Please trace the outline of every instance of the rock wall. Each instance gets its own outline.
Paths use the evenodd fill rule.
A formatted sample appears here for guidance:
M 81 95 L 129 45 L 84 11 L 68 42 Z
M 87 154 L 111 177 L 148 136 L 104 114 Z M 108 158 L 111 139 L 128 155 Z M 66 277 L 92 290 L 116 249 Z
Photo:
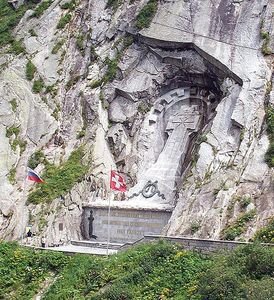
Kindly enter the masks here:
M 261 53 L 262 41 L 260 31 L 265 30 L 270 33 L 269 47 L 273 50 L 273 1 L 245 0 L 241 1 L 217 0 L 159 1 L 157 12 L 149 27 L 138 32 L 134 26 L 134 21 L 141 9 L 148 1 L 125 1 L 116 9 L 107 6 L 105 1 L 85 0 L 77 4 L 74 10 L 60 8 L 66 2 L 55 0 L 40 18 L 30 18 L 32 11 L 27 11 L 15 31 L 16 38 L 22 38 L 27 52 L 16 57 L 2 49 L 0 59 L 1 68 L 0 79 L 0 137 L 0 237 L 8 239 L 20 239 L 27 225 L 31 223 L 37 244 L 41 235 L 46 235 L 49 243 L 56 243 L 81 238 L 80 227 L 83 202 L 106 201 L 112 194 L 109 189 L 109 175 L 111 168 L 124 173 L 130 190 L 124 195 L 115 195 L 116 201 L 129 201 L 139 206 L 169 204 L 175 208 L 165 232 L 170 235 L 193 235 L 199 237 L 220 238 L 223 229 L 243 213 L 255 209 L 256 214 L 240 238 L 250 238 L 258 228 L 265 225 L 274 212 L 274 193 L 273 172 L 264 162 L 264 155 L 269 144 L 264 125 L 266 90 L 271 77 L 271 55 L 266 57 Z M 90 168 L 82 182 L 76 184 L 70 192 L 49 203 L 35 205 L 26 203 L 28 192 L 36 187 L 33 183 L 24 181 L 27 162 L 31 154 L 40 149 L 51 163 L 58 165 L 65 161 L 73 150 L 84 143 Z M 34 80 L 42 78 L 49 92 L 33 93 L 32 83 L 26 79 L 26 64 L 30 59 L 37 69 Z M 57 25 L 61 17 L 68 13 L 72 15 L 71 21 L 63 28 L 58 29 Z M 20 128 L 18 136 L 6 137 L 6 130 L 12 127 Z M 15 138 L 26 142 L 26 149 L 11 146 Z M 236 200 L 247 196 L 251 202 L 243 209 Z M 117 72 L 112 79 L 110 69 L 117 64 Z M 45 166 L 40 163 L 35 170 L 42 173 Z M 15 171 L 14 181 L 9 174 Z M 16 108 L 11 105 L 15 98 Z M 142 192 L 146 186 L 146 197 Z M 133 44 L 128 43 L 132 36 Z M 36 35 L 30 33 L 33 28 Z M 194 233 L 193 224 L 197 225 Z

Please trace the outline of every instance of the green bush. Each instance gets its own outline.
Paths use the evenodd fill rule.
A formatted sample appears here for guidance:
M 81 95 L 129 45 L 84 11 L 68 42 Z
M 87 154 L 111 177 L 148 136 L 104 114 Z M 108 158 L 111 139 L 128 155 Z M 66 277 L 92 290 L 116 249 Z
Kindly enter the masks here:
M 59 41 L 54 45 L 54 46 L 51 52 L 53 54 L 57 54 L 58 52 L 61 48 L 65 42 L 65 40 L 63 39 Z
M 65 4 L 61 5 L 61 9 L 68 9 L 72 11 L 73 10 L 76 8 L 76 2 L 77 1 L 73 0 L 72 1 L 64 3 Z
M 14 54 L 17 55 L 22 54 L 20 53 L 25 53 L 25 51 L 26 51 L 24 46 L 22 42 L 22 41 L 13 40 L 9 49 L 9 52 Z
M 62 16 L 57 25 L 57 29 L 62 29 L 71 21 L 72 15 L 69 13 L 65 14 L 64 16 Z
M 142 9 L 138 15 L 136 19 L 136 25 L 139 30 L 149 27 L 149 26 L 157 11 L 158 1 L 156 0 L 150 0 Z
M 34 29 L 30 29 L 29 32 L 30 35 L 34 37 L 37 37 L 38 36 L 36 32 L 35 33 Z
M 52 3 L 54 1 L 48 0 L 46 0 L 42 2 L 35 8 L 33 15 L 32 13 L 32 17 L 34 17 L 39 18 L 44 12 Z
M 32 169 L 34 169 L 41 163 L 46 163 L 46 159 L 44 154 L 41 149 L 39 150 L 38 150 L 31 155 L 28 161 L 28 167 Z
M 34 4 L 30 1 L 25 4 L 21 5 L 18 9 L 14 10 L 7 0 L 0 0 L 0 47 L 10 44 L 14 41 L 14 38 L 12 34 L 12 31 L 19 22 L 25 13 L 27 9 L 32 8 Z M 16 48 L 17 44 L 15 43 L 13 46 L 13 52 Z
M 31 81 L 34 77 L 35 71 L 36 73 L 36 68 L 34 64 L 29 60 L 28 61 L 26 65 L 26 76 L 29 81 Z
M 268 225 L 260 229 L 256 232 L 254 236 L 254 240 L 255 240 L 266 243 L 274 243 L 274 217 L 269 221 Z
M 6 130 L 6 137 L 9 138 L 14 135 L 15 135 L 16 139 L 17 138 L 20 132 L 20 127 L 14 126 L 10 126 L 12 127 L 7 127 Z
M 50 272 L 59 272 L 67 264 L 70 259 L 71 258 L 61 253 L 57 253 L 44 251 L 36 251 L 32 249 L 24 247 L 19 247 L 17 243 L 12 243 L 2 242 L 0 245 L 0 258 L 0 299 L 32 299 L 40 288 L 41 289 L 45 279 L 50 276 Z
M 11 105 L 13 113 L 14 112 L 16 112 L 18 105 L 16 99 L 15 98 L 13 99 L 9 102 Z
M 270 140 L 270 144 L 268 149 L 265 155 L 265 160 L 269 167 L 274 167 L 274 108 L 270 107 L 269 107 L 266 112 L 266 118 L 267 132 Z
M 82 34 L 78 35 L 76 41 L 76 45 L 80 52 L 81 50 L 81 53 L 84 49 L 84 36 L 85 35 Z
M 11 184 L 15 184 L 16 180 L 15 178 L 16 172 L 16 168 L 14 167 L 9 171 L 8 178 L 8 179 Z
M 28 202 L 36 204 L 46 202 L 50 202 L 54 199 L 63 195 L 67 194 L 76 183 L 81 181 L 84 175 L 85 175 L 89 168 L 88 166 L 82 163 L 82 159 L 84 155 L 84 151 L 83 147 L 81 147 L 74 151 L 73 151 L 67 161 L 62 164 L 58 167 L 51 164 L 47 164 L 45 171 L 42 176 L 46 183 L 38 186 L 36 190 L 31 193 L 28 198 Z
M 226 240 L 235 240 L 235 238 L 239 236 L 243 233 L 244 233 L 247 227 L 247 223 L 254 219 L 255 215 L 256 215 L 255 210 L 253 210 L 247 213 L 241 214 L 235 222 L 231 224 L 222 231 L 222 238 Z
M 44 80 L 43 82 L 42 78 L 38 78 L 40 79 L 34 81 L 32 89 L 33 93 L 38 94 L 36 93 L 40 93 L 43 90 L 44 86 Z

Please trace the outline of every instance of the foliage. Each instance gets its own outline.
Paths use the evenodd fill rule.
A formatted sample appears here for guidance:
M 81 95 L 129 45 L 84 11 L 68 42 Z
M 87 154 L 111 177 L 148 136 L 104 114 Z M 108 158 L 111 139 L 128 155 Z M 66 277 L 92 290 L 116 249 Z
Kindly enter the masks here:
M 32 1 L 29 1 L 25 4 L 21 5 L 18 9 L 14 10 L 7 0 L 0 0 L 0 47 L 13 43 L 14 39 L 13 34 L 12 36 L 12 31 L 19 22 L 25 13 L 27 9 L 28 9 L 34 6 L 33 5 Z M 13 46 L 14 50 L 15 50 L 16 42 Z
M 128 300 L 152 300 L 156 299 L 191 300 L 259 299 L 271 299 L 274 291 L 273 282 L 274 260 L 274 249 L 270 247 L 263 247 L 257 243 L 239 247 L 235 250 L 207 255 L 201 255 L 194 251 L 186 251 L 179 245 L 161 241 L 156 243 L 141 244 L 124 252 L 119 253 L 108 258 L 88 255 L 77 255 L 69 257 L 57 252 L 35 251 L 30 249 L 18 247 L 16 243 L 0 243 L 0 297 L 6 299 L 31 299 L 52 271 L 57 275 L 56 280 L 42 297 L 46 300 L 72 299 L 109 300 L 113 299 Z
M 44 251 L 38 251 L 28 248 L 19 247 L 17 243 L 2 242 L 0 245 L 0 299 L 31 299 L 41 287 L 45 279 L 49 276 L 50 272 L 58 272 L 66 265 L 70 258 L 61 253 L 56 253 Z
M 14 184 L 16 181 L 15 177 L 16 173 L 16 169 L 14 166 L 10 171 L 8 175 L 8 179 L 11 184 Z
M 13 40 L 9 49 L 9 53 L 14 53 L 12 54 L 18 55 L 22 53 L 26 53 L 24 52 L 26 51 L 24 46 L 22 42 L 22 40 Z
M 107 0 L 107 2 L 106 7 L 110 7 L 114 9 L 115 11 L 119 6 L 120 4 L 121 6 L 121 0 Z
M 45 156 L 41 149 L 39 150 L 38 150 L 31 155 L 28 161 L 28 167 L 32 169 L 34 169 L 41 163 L 47 163 L 46 160 Z
M 139 30 L 149 27 L 149 26 L 157 11 L 158 0 L 150 0 L 149 1 L 142 9 L 138 15 L 136 19 L 136 25 Z
M 38 36 L 34 29 L 33 28 L 29 30 L 29 34 L 34 37 L 37 37 Z
M 32 89 L 33 93 L 38 94 L 36 93 L 40 93 L 43 90 L 44 86 L 44 82 L 42 78 L 40 77 L 39 79 L 34 81 Z
M 228 240 L 233 240 L 240 235 L 245 232 L 247 225 L 247 223 L 254 219 L 256 212 L 255 214 L 255 210 L 252 210 L 252 211 L 245 213 L 241 214 L 236 221 L 231 224 L 224 229 L 222 233 L 222 235 L 223 239 Z
M 251 202 L 251 197 L 247 196 L 244 196 L 242 197 L 238 200 L 241 208 L 243 209 L 247 207 Z
M 269 55 L 271 54 L 271 50 L 268 46 L 270 39 L 270 37 L 269 32 L 266 32 L 261 30 L 260 34 L 262 39 L 264 40 L 263 43 L 261 50 L 264 56 L 265 55 Z
M 33 15 L 32 13 L 32 17 L 34 17 L 39 18 L 44 12 L 52 3 L 54 1 L 50 0 L 46 0 L 42 2 L 35 8 Z
M 18 137 L 18 136 L 20 132 L 20 128 L 16 126 L 10 126 L 12 127 L 7 127 L 6 130 L 6 137 L 9 138 L 14 135 L 16 136 L 14 137 Z
M 39 185 L 36 190 L 31 193 L 28 198 L 28 202 L 36 204 L 45 202 L 49 202 L 56 198 L 69 192 L 74 185 L 81 180 L 88 170 L 88 166 L 82 163 L 82 159 L 84 155 L 84 151 L 83 147 L 79 147 L 77 150 L 73 151 L 67 161 L 59 166 L 57 166 L 47 163 L 45 171 L 42 177 L 45 181 L 45 184 Z
M 85 35 L 81 34 L 79 36 L 78 34 L 76 41 L 76 45 L 80 52 L 82 52 L 84 49 L 84 36 Z
M 58 52 L 61 48 L 65 42 L 65 40 L 63 39 L 59 41 L 54 45 L 54 46 L 51 52 L 53 54 L 57 54 Z
M 195 221 L 190 224 L 190 228 L 191 234 L 193 234 L 199 230 L 201 226 L 199 222 Z
M 274 108 L 270 107 L 267 110 L 266 114 L 266 118 L 267 132 L 270 140 L 270 144 L 268 149 L 265 155 L 265 160 L 269 167 L 274 167 Z
M 254 240 L 255 240 L 266 243 L 274 243 L 274 217 L 272 218 L 271 218 L 267 226 L 264 227 L 257 231 L 254 236 Z
M 9 102 L 11 105 L 13 113 L 14 112 L 16 112 L 18 105 L 16 99 L 15 98 L 13 99 Z
M 61 29 L 65 28 L 66 25 L 71 21 L 72 15 L 69 13 L 66 14 L 60 18 L 60 19 L 57 25 L 57 29 Z
M 28 61 L 26 65 L 26 76 L 29 81 L 31 81 L 34 77 L 35 71 L 36 73 L 36 68 L 34 64 L 29 60 Z
M 69 2 L 67 2 L 61 5 L 61 9 L 68 9 L 72 11 L 73 10 L 76 8 L 76 2 L 77 1 L 73 0 Z
M 77 134 L 76 138 L 79 139 L 80 139 L 85 136 L 86 132 L 86 129 L 84 128 L 80 130 Z

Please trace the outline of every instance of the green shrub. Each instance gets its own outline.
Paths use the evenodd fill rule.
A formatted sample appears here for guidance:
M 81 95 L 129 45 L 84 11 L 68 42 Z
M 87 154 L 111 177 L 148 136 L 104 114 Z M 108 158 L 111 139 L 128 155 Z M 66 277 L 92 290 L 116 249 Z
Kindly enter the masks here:
M 14 112 L 16 112 L 18 105 L 16 99 L 15 98 L 13 99 L 9 102 L 11 105 L 13 113 Z
M 267 132 L 270 140 L 270 144 L 268 149 L 265 155 L 265 161 L 268 165 L 270 167 L 274 167 L 274 108 L 270 107 L 268 107 L 266 113 L 266 118 Z
M 36 204 L 46 202 L 50 202 L 54 199 L 63 195 L 67 194 L 76 183 L 81 181 L 84 175 L 85 175 L 89 168 L 88 166 L 82 163 L 82 159 L 84 155 L 84 150 L 82 146 L 76 150 L 72 152 L 68 160 L 59 166 L 58 167 L 47 163 L 44 174 L 42 176 L 46 183 L 41 185 L 34 191 L 30 194 L 28 198 L 28 202 Z
M 84 49 L 84 36 L 85 35 L 82 34 L 78 35 L 76 41 L 76 45 L 80 52 L 81 50 L 81 53 Z
M 266 243 L 274 243 L 274 217 L 269 221 L 268 225 L 260 229 L 256 232 L 254 236 L 254 240 L 255 240 Z
M 61 48 L 65 42 L 65 40 L 63 39 L 59 41 L 54 45 L 54 46 L 51 52 L 53 54 L 57 54 L 58 52 Z
M 107 0 L 106 8 L 107 7 L 112 7 L 115 11 L 121 4 L 121 0 Z
M 69 13 L 65 14 L 64 16 L 62 16 L 57 25 L 57 29 L 62 29 L 71 21 L 72 17 L 73 16 Z
M 32 169 L 34 169 L 41 163 L 45 163 L 46 161 L 45 155 L 44 154 L 41 149 L 39 150 L 38 150 L 31 155 L 28 161 L 28 167 Z
M 34 37 L 37 37 L 38 36 L 36 32 L 35 33 L 34 29 L 30 29 L 29 32 L 30 35 Z
M 263 43 L 261 50 L 261 51 L 263 54 L 264 55 L 270 55 L 271 53 L 271 49 L 267 46 L 269 45 L 270 37 L 269 32 L 266 32 L 261 30 L 260 34 L 262 39 L 264 40 Z
M 45 280 L 50 276 L 50 272 L 59 272 L 68 262 L 71 258 L 61 253 L 57 253 L 45 251 L 38 251 L 25 247 L 19 247 L 17 243 L 3 242 L 0 245 L 0 272 L 1 276 L 0 285 L 0 299 L 30 299 L 34 298 L 38 290 L 42 288 Z
M 26 53 L 24 52 L 26 51 L 24 46 L 21 40 L 20 41 L 14 40 L 13 40 L 9 49 L 9 53 L 14 53 L 12 54 L 18 55 L 22 53 Z
M 29 60 L 28 61 L 26 65 L 26 76 L 29 81 L 31 81 L 34 77 L 35 71 L 36 73 L 36 68 L 34 64 Z
M 86 135 L 86 131 L 87 130 L 83 129 L 82 130 L 78 132 L 76 138 L 79 139 L 80 139 Z
M 8 175 L 8 179 L 11 184 L 15 184 L 16 182 L 15 176 L 16 174 L 16 169 L 14 166 L 10 171 Z
M 256 215 L 255 210 L 253 210 L 247 213 L 241 214 L 235 222 L 231 224 L 222 231 L 222 238 L 226 240 L 236 240 L 234 239 L 243 233 L 244 233 L 247 227 L 247 223 L 254 219 L 255 215 Z
M 247 207 L 251 202 L 251 197 L 247 196 L 244 196 L 242 197 L 238 200 L 241 208 L 243 209 Z
M 36 93 L 40 93 L 43 90 L 44 86 L 44 82 L 41 77 L 39 79 L 34 81 L 32 89 L 33 93 L 38 94 Z
M 32 8 L 34 4 L 30 1 L 22 5 L 17 9 L 13 9 L 11 5 L 9 4 L 7 0 L 0 0 L 0 47 L 2 47 L 11 43 L 15 40 L 12 34 L 12 31 L 19 22 L 25 13 L 27 9 Z M 12 46 L 15 48 L 16 44 Z
M 61 9 L 68 9 L 72 11 L 73 10 L 76 8 L 76 2 L 77 1 L 73 0 L 72 1 L 64 3 L 65 4 L 61 5 Z
M 6 130 L 6 137 L 9 138 L 14 135 L 15 135 L 16 139 L 17 138 L 20 132 L 20 127 L 14 126 L 10 126 L 12 127 L 7 127 Z
M 48 0 L 46 0 L 42 2 L 35 8 L 33 15 L 32 13 L 32 17 L 34 17 L 38 18 L 43 14 L 45 10 L 49 8 L 49 7 L 52 3 L 54 1 Z
M 158 4 L 157 0 L 150 0 L 142 9 L 138 15 L 136 19 L 136 25 L 139 30 L 149 27 L 149 26 L 157 11 L 157 8 Z

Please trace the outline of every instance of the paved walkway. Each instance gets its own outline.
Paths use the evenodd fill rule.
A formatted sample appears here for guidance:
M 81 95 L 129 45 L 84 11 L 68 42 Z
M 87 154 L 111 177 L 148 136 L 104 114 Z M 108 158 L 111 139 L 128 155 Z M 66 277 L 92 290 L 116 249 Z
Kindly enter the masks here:
M 103 255 L 107 255 L 107 249 L 101 248 L 96 248 L 80 246 L 70 245 L 65 245 L 67 246 L 49 247 L 43 248 L 39 247 L 38 249 L 48 250 L 64 252 L 65 253 L 79 253 L 86 254 Z M 117 250 L 109 249 L 108 252 L 109 255 L 115 254 L 118 252 Z

